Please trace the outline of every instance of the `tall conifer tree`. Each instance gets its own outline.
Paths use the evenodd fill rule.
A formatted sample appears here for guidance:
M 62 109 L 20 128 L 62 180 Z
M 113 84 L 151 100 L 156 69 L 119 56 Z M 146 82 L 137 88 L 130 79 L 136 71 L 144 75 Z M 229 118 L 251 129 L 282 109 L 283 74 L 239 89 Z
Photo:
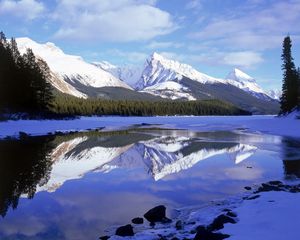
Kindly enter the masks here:
M 281 57 L 283 61 L 282 67 L 283 73 L 282 98 L 281 96 L 281 114 L 289 113 L 290 112 L 297 106 L 298 100 L 298 76 L 291 52 L 292 44 L 290 37 L 291 36 L 286 36 L 283 42 L 283 51 Z

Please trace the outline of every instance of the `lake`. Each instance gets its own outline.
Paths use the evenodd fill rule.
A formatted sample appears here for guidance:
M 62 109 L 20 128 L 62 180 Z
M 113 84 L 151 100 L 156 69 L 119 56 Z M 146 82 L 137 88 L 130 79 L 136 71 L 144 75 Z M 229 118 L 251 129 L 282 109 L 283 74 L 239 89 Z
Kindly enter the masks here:
M 167 206 L 169 216 L 176 214 L 175 209 L 190 206 L 198 206 L 229 197 L 246 191 L 243 187 L 271 180 L 282 180 L 291 181 L 300 175 L 300 141 L 296 139 L 258 133 L 250 133 L 243 130 L 229 131 L 202 132 L 183 130 L 164 130 L 146 126 L 142 129 L 123 130 L 114 132 L 91 131 L 84 133 L 77 133 L 30 137 L 24 136 L 20 139 L 8 139 L 0 141 L 0 214 L 0 239 L 97 239 L 117 226 L 129 223 L 132 218 L 141 216 L 151 208 L 162 203 Z

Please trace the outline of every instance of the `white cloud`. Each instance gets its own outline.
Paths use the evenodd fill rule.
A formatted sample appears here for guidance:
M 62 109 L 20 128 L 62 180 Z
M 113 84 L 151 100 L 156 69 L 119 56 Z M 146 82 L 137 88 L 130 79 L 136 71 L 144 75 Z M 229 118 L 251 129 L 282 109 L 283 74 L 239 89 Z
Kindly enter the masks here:
M 185 8 L 188 9 L 200 9 L 202 6 L 201 2 L 199 1 L 201 0 L 191 0 L 186 4 Z
M 117 1 L 103 0 L 87 0 L 83 1 L 79 0 L 62 0 L 58 5 L 53 17 L 57 21 L 61 23 L 61 26 L 55 35 L 56 38 L 60 38 L 78 40 L 99 40 L 119 42 L 125 42 L 151 39 L 157 36 L 170 33 L 176 29 L 177 27 L 169 13 L 160 9 L 155 6 L 156 1 L 146 0 L 121 0 Z
M 180 43 L 173 42 L 169 41 L 163 42 L 154 41 L 150 42 L 147 46 L 147 48 L 151 49 L 155 49 L 170 48 L 180 48 L 184 46 L 184 44 Z
M 176 60 L 181 62 L 190 64 L 194 66 L 198 65 L 199 63 L 204 64 L 215 66 L 222 66 L 238 67 L 242 68 L 247 69 L 251 68 L 260 63 L 264 61 L 263 57 L 260 53 L 251 51 L 231 52 L 226 52 L 218 51 L 214 50 L 209 52 L 197 54 L 180 54 L 172 52 L 161 52 L 159 53 L 167 58 Z
M 220 17 L 212 18 L 208 23 L 201 31 L 195 33 L 191 33 L 191 37 L 208 43 L 212 46 L 217 46 L 233 50 L 248 50 L 259 51 L 276 48 L 280 47 L 283 37 L 288 33 L 296 37 L 292 39 L 299 39 L 300 33 L 300 29 L 294 27 L 298 25 L 300 17 L 300 0 L 288 0 L 286 1 L 270 1 L 267 7 L 261 7 L 251 8 L 246 11 L 243 4 L 245 14 L 226 14 Z M 258 2 L 251 0 L 252 4 Z M 240 9 L 234 9 L 236 13 Z
M 251 67 L 260 63 L 263 62 L 263 58 L 262 58 L 261 54 L 254 52 L 248 51 L 244 51 L 242 52 L 237 52 L 227 53 L 224 57 L 224 63 L 230 65 L 235 66 L 239 66 L 247 68 Z
M 127 52 L 129 51 L 124 51 L 117 49 L 111 49 L 106 52 L 106 55 L 114 56 L 115 57 L 119 57 L 123 59 L 126 59 L 126 62 L 135 63 L 135 64 L 139 64 L 145 61 L 145 59 L 149 56 L 148 54 L 143 52 L 133 51 Z
M 0 15 L 12 15 L 16 17 L 25 19 L 26 20 L 32 20 L 39 17 L 44 13 L 45 9 L 45 8 L 44 4 L 35 0 L 21 0 L 17 1 L 13 0 L 3 0 L 1 1 L 0 2 Z

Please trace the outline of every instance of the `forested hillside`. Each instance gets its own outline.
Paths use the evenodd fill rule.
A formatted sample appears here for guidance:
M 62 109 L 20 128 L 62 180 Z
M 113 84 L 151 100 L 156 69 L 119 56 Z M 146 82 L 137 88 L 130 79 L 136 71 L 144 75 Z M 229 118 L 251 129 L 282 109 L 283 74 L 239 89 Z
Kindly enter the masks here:
M 139 101 L 117 100 L 86 99 L 82 99 L 63 94 L 58 94 L 52 105 L 51 111 L 56 114 L 67 115 L 112 115 L 133 116 L 174 115 L 249 115 L 250 113 L 244 110 L 238 108 L 231 104 L 216 100 L 179 101 Z

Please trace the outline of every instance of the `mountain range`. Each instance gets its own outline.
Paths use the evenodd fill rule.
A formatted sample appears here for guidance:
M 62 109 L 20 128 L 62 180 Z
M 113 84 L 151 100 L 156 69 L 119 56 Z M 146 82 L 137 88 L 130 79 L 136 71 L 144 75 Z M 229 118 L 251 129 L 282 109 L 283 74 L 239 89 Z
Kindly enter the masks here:
M 157 181 L 165 178 L 170 175 L 189 169 L 201 161 L 206 160 L 217 155 L 226 154 L 234 164 L 239 164 L 254 154 L 257 150 L 257 146 L 242 143 L 230 142 L 208 142 L 195 138 L 184 136 L 172 136 L 168 135 L 156 136 L 145 134 L 135 133 L 128 135 L 117 135 L 105 137 L 94 136 L 90 137 L 85 136 L 77 137 L 61 143 L 55 147 L 49 156 L 51 160 L 52 164 L 51 172 L 49 176 L 49 180 L 45 185 L 37 187 L 37 191 L 45 191 L 54 192 L 64 184 L 68 180 L 80 179 L 90 172 L 96 172 L 106 174 L 116 169 L 142 169 L 143 174 Z
M 79 56 L 69 55 L 65 53 L 53 43 L 40 44 L 28 38 L 17 38 L 16 40 L 21 53 L 25 52 L 27 48 L 31 48 L 35 55 L 46 61 L 51 71 L 51 83 L 55 88 L 61 92 L 82 98 L 95 97 L 99 98 L 121 100 L 119 99 L 138 100 L 157 100 L 168 99 L 177 100 L 218 99 L 229 102 L 243 109 L 250 111 L 255 114 L 264 114 L 277 113 L 279 109 L 278 96 L 278 92 L 274 91 L 269 94 L 262 89 L 256 82 L 256 80 L 240 70 L 235 68 L 224 79 L 212 77 L 200 72 L 191 66 L 174 60 L 168 59 L 155 52 L 146 59 L 143 66 L 133 67 L 128 65 L 123 67 L 116 66 L 106 61 L 90 63 L 85 61 Z

